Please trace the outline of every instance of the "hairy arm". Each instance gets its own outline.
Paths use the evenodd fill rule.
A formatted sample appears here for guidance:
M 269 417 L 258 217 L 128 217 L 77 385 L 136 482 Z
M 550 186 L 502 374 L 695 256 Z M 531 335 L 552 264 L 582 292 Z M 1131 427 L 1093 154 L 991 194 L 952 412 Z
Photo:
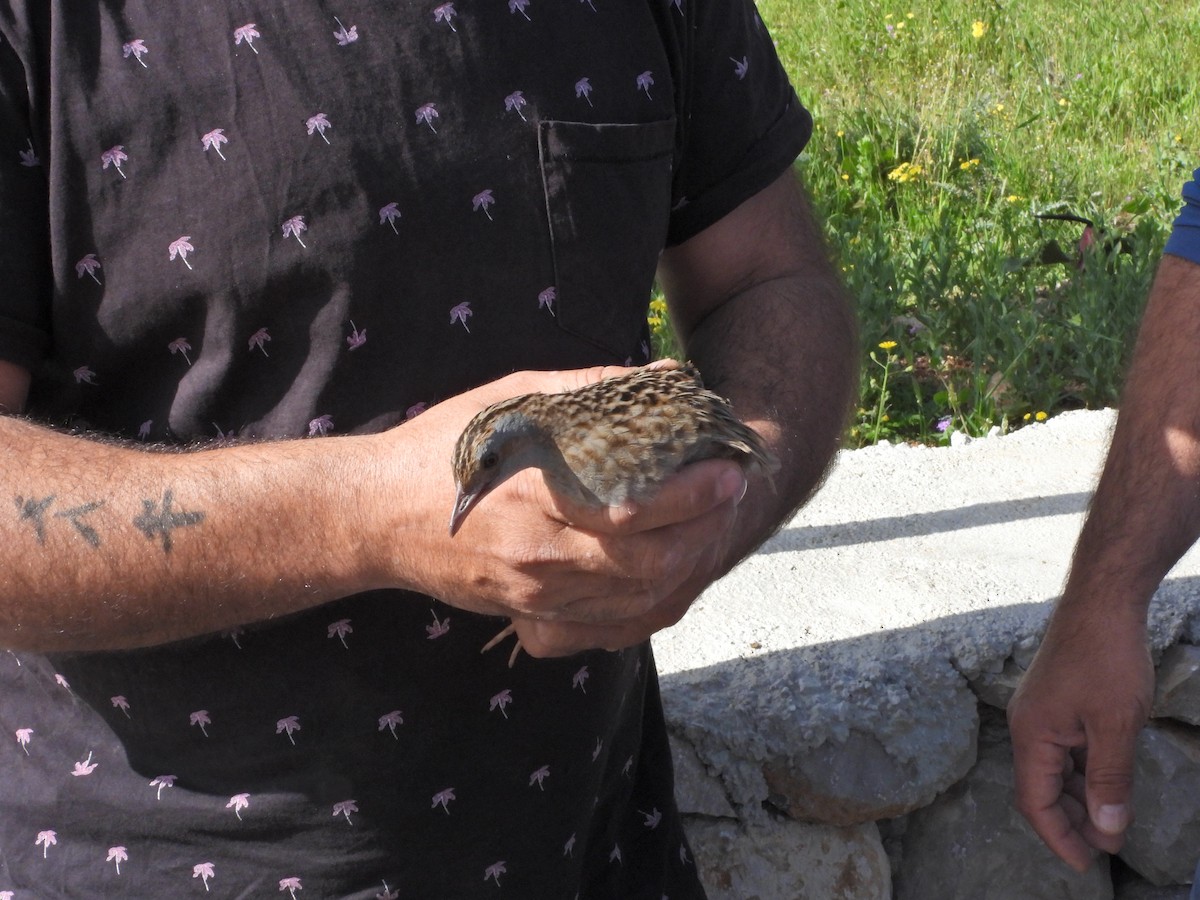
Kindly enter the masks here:
M 709 386 L 732 401 L 736 414 L 762 434 L 782 462 L 774 490 L 762 479 L 750 485 L 722 568 L 730 568 L 781 525 L 818 486 L 839 444 L 857 377 L 857 348 L 854 322 L 846 296 L 827 255 L 821 232 L 794 172 L 789 171 L 717 225 L 664 255 L 662 273 L 669 305 L 687 356 L 697 364 Z
M 1008 709 L 1013 741 L 1018 806 L 1050 848 L 1078 870 L 1088 866 L 1092 847 L 1115 853 L 1129 822 L 1134 743 L 1152 704 L 1153 673 L 1146 643 L 1146 613 L 1151 597 L 1161 580 L 1200 534 L 1200 348 L 1200 266 L 1178 257 L 1164 256 L 1149 297 L 1109 454 L 1077 547 L 1065 590 L 1053 612 L 1040 649 Z M 1087 760 L 1081 775 L 1072 761 L 1085 749 Z
M 557 617 L 565 607 L 586 622 L 619 619 L 646 610 L 679 581 L 675 566 L 689 571 L 708 551 L 709 511 L 727 503 L 736 486 L 691 472 L 652 507 L 613 524 L 601 513 L 563 509 L 535 472 L 521 473 L 492 494 L 455 539 L 447 531 L 455 491 L 450 465 L 452 446 L 468 419 L 489 403 L 531 391 L 565 391 L 627 369 L 597 368 L 557 372 L 521 372 L 449 399 L 388 433 L 229 446 L 189 452 L 154 451 L 66 435 L 8 414 L 0 419 L 0 566 L 0 647 L 43 651 L 114 649 L 157 644 L 283 615 L 364 590 L 396 587 L 434 596 L 462 609 L 500 616 Z M 29 376 L 10 364 L 0 363 L 0 405 L 13 414 L 24 404 Z M 538 645 L 541 653 L 560 655 L 579 649 L 578 635 L 549 635 Z

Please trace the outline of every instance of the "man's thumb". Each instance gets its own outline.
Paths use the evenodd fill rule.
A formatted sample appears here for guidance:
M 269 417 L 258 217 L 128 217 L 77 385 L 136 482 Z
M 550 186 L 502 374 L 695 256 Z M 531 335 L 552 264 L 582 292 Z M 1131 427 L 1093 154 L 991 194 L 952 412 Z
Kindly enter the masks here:
M 1121 746 L 1089 747 L 1085 773 L 1087 806 L 1091 823 L 1102 833 L 1115 836 L 1123 833 L 1132 820 L 1131 801 L 1133 778 L 1134 748 L 1134 736 L 1119 741 Z

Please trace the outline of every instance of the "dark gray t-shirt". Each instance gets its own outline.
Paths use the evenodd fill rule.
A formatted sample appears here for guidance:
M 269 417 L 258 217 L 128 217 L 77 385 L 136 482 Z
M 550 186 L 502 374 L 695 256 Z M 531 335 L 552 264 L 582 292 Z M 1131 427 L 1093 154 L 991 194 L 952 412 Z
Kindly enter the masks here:
M 187 4 L 171 0 L 0 0 L 0 356 L 33 370 L 32 414 L 57 423 L 154 443 L 319 437 L 396 426 L 434 402 L 513 370 L 646 360 L 645 305 L 660 250 L 710 225 L 787 169 L 811 129 L 749 0 L 477 0 L 427 4 L 300 0 Z M 478 650 L 502 623 L 406 593 L 384 592 L 345 599 L 284 620 L 143 651 L 46 656 L 0 651 L 0 889 L 21 896 L 412 897 L 701 897 L 673 801 L 669 757 L 650 648 L 517 663 Z M 27 485 L 8 485 L 1 503 L 35 551 L 40 530 L 57 529 L 103 554 L 105 536 L 87 507 L 66 508 Z M 156 542 L 201 540 L 184 502 L 147 497 L 146 536 Z

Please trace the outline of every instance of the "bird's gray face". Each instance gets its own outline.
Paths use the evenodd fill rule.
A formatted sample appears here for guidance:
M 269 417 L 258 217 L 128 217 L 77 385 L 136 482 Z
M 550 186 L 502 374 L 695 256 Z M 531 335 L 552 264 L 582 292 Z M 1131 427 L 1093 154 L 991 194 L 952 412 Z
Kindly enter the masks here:
M 468 514 L 485 494 L 507 477 L 503 463 L 506 456 L 506 441 L 494 434 L 488 438 L 475 444 L 469 452 L 456 459 L 455 472 L 457 491 L 450 524 L 450 535 L 455 535 Z

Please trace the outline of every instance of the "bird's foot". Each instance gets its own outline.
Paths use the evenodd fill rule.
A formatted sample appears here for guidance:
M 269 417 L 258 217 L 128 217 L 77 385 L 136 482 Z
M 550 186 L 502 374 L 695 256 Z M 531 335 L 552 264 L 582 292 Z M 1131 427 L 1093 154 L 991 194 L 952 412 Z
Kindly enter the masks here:
M 516 633 L 515 623 L 511 623 L 501 631 L 497 635 L 487 642 L 481 650 L 481 653 L 485 653 L 503 641 L 508 637 Z M 521 639 L 517 637 L 515 645 L 510 655 L 508 663 L 508 668 L 513 668 L 522 648 Z

